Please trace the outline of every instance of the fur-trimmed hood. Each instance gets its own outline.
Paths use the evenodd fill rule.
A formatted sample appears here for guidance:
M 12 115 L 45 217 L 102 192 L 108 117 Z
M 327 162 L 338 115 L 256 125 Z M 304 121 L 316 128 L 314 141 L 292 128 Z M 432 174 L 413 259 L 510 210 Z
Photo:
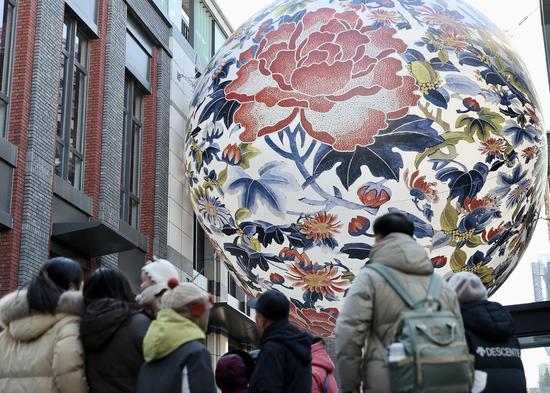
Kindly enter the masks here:
M 31 341 L 42 335 L 63 318 L 70 316 L 76 316 L 80 317 L 83 313 L 84 307 L 83 297 L 81 291 L 66 291 L 60 296 L 56 310 L 54 314 L 31 311 L 27 300 L 27 290 L 19 290 L 11 293 L 0 299 L 0 325 L 6 329 L 13 338 L 19 341 Z

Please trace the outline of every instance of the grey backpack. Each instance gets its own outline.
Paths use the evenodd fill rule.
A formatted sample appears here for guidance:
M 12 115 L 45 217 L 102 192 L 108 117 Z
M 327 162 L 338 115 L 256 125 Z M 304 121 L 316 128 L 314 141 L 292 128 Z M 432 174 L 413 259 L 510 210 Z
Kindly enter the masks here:
M 397 361 L 388 362 L 391 389 L 393 393 L 425 393 L 429 392 L 462 393 L 470 392 L 474 374 L 474 358 L 470 355 L 464 332 L 464 328 L 461 319 L 456 317 L 451 311 L 441 311 L 439 296 L 443 281 L 439 275 L 433 274 L 426 298 L 420 300 L 414 299 L 393 273 L 393 269 L 381 264 L 371 264 L 366 266 L 382 276 L 385 280 L 409 307 L 400 312 L 395 340 L 403 345 L 405 352 L 404 356 Z

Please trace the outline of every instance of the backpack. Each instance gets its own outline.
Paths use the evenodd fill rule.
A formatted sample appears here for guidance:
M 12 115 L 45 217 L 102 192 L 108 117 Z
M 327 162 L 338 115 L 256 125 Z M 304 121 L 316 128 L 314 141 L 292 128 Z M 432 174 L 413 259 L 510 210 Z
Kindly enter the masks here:
M 393 269 L 381 264 L 372 264 L 366 266 L 382 276 L 385 280 L 402 299 L 408 307 L 401 311 L 398 321 L 396 337 L 398 343 L 403 345 L 405 355 L 398 361 L 388 362 L 391 389 L 392 393 L 463 392 L 469 392 L 473 382 L 474 372 L 474 358 L 470 355 L 466 340 L 462 321 L 450 311 L 440 311 L 439 295 L 444 280 L 438 275 L 434 273 L 425 299 L 415 300 L 393 273 Z

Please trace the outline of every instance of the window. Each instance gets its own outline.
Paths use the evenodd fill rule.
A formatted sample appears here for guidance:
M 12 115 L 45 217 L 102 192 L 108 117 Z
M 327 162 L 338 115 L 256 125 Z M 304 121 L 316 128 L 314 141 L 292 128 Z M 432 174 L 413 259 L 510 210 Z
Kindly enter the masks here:
M 198 0 L 194 2 L 194 48 L 197 53 L 205 65 L 209 62 L 212 55 L 212 42 L 213 30 L 212 26 L 213 20 L 207 8 L 202 2 Z
M 79 28 L 77 21 L 66 17 L 63 27 L 63 44 L 60 62 L 57 125 L 57 140 L 55 156 L 55 173 L 78 189 L 82 189 L 84 152 L 84 140 L 87 88 L 88 60 L 88 40 L 86 36 Z
M 195 215 L 194 226 L 194 233 L 193 240 L 194 238 L 193 261 L 193 266 L 194 270 L 204 275 L 205 265 L 205 240 L 206 240 L 204 231 L 198 220 Z
M 216 22 L 213 22 L 214 30 L 214 40 L 213 51 L 212 55 L 215 55 L 221 48 L 224 44 L 227 38 L 226 34 L 223 31 Z
M 123 148 L 122 157 L 123 157 L 121 189 L 121 219 L 137 229 L 139 225 L 140 191 L 141 185 L 141 154 L 143 127 L 143 103 L 144 95 L 133 78 L 127 78 L 125 84 L 124 130 L 123 131 Z
M 13 53 L 13 44 L 15 36 L 15 12 L 16 0 L 0 0 L 0 10 L 2 13 L 0 16 L 0 100 L 0 136 L 5 137 L 7 136 L 9 105 L 9 100 L 11 81 L 11 76 Z

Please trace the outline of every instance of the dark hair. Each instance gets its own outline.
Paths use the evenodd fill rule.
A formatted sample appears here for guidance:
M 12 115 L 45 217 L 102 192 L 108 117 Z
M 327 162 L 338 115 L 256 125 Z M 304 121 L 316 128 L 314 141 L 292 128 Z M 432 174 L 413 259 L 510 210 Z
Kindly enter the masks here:
M 94 300 L 106 298 L 115 299 L 130 303 L 135 303 L 135 297 L 132 291 L 129 283 L 125 276 L 118 270 L 110 268 L 100 268 L 93 273 L 86 281 L 83 290 L 84 298 L 87 300 Z
M 395 212 L 386 214 L 376 219 L 373 226 L 374 234 L 377 236 L 385 237 L 392 233 L 401 233 L 414 237 L 414 224 L 406 215 L 402 213 L 397 213 Z
M 46 312 L 55 313 L 55 311 L 62 293 L 71 289 L 71 284 L 78 289 L 82 280 L 82 269 L 78 262 L 71 259 L 62 257 L 58 257 L 49 260 L 44 263 L 38 273 L 32 280 L 28 288 L 27 295 L 27 299 L 30 309 L 40 312 Z
M 323 338 L 316 336 L 315 338 L 314 336 L 312 343 L 314 344 L 318 342 L 320 342 L 324 345 L 323 346 L 325 345 L 325 340 L 324 342 Z

